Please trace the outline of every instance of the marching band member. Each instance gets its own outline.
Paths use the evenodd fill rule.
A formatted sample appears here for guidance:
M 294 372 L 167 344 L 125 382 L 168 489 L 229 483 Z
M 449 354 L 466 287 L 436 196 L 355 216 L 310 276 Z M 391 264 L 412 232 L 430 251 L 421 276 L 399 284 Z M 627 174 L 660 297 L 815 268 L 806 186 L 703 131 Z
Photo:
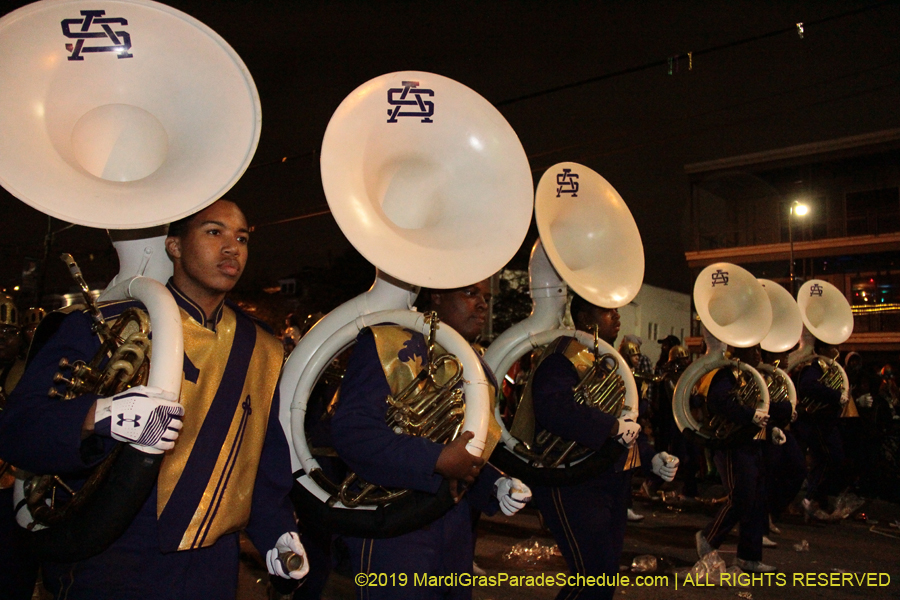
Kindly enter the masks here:
M 768 538 L 768 533 L 780 533 L 772 525 L 773 521 L 778 521 L 783 512 L 794 499 L 799 491 L 806 476 L 806 468 L 805 457 L 789 426 L 798 418 L 789 401 L 770 403 L 766 438 L 770 443 L 764 444 L 763 451 L 766 479 L 769 518 L 766 535 L 763 539 L 764 547 L 776 547 L 776 543 Z M 775 353 L 762 350 L 762 358 L 766 364 L 775 366 L 787 363 L 787 352 Z
M 505 476 L 480 458 L 469 454 L 465 445 L 474 435 L 467 431 L 445 446 L 423 438 L 395 433 L 385 422 L 385 398 L 398 390 L 389 368 L 397 366 L 398 361 L 420 371 L 427 356 L 425 336 L 389 324 L 361 331 L 347 368 L 332 422 L 333 443 L 340 457 L 363 479 L 374 484 L 436 493 L 444 480 L 448 480 L 456 505 L 431 524 L 411 533 L 384 539 L 367 539 L 344 536 L 355 573 L 406 574 L 411 583 L 414 574 L 437 576 L 471 572 L 474 550 L 471 514 L 472 507 L 492 515 L 498 508 L 508 515 L 514 514 L 530 500 L 531 491 L 519 481 Z M 435 311 L 441 323 L 451 327 L 472 344 L 481 332 L 487 316 L 491 288 L 488 280 L 462 288 L 430 291 L 430 309 Z M 423 588 L 411 585 L 400 586 L 398 581 L 396 587 L 358 587 L 358 598 L 384 598 L 393 600 L 405 598 L 471 598 L 472 587 Z
M 834 389 L 822 383 L 823 367 L 819 360 L 813 360 L 797 372 L 791 374 L 796 377 L 798 399 L 807 399 L 806 408 L 798 411 L 799 415 L 794 428 L 801 445 L 807 449 L 810 457 L 810 468 L 806 479 L 807 487 L 802 504 L 808 518 L 813 518 L 820 509 L 828 513 L 828 485 L 842 490 L 845 476 L 841 468 L 845 455 L 838 425 L 841 412 L 850 399 L 839 389 Z M 814 348 L 816 355 L 834 359 L 838 356 L 837 347 L 816 338 Z
M 11 600 L 31 600 L 37 576 L 38 564 L 28 551 L 21 539 L 22 532 L 16 523 L 14 511 L 13 486 L 15 479 L 14 467 L 0 459 L 0 587 Z M 4 410 L 7 397 L 15 388 L 24 370 L 25 363 L 22 357 L 23 333 L 19 325 L 18 312 L 13 299 L 6 295 L 0 295 L 0 411 Z
M 707 405 L 711 415 L 722 415 L 730 422 L 747 428 L 726 445 L 714 450 L 714 461 L 728 494 L 728 499 L 711 522 L 695 536 L 698 555 L 701 559 L 714 550 L 718 549 L 734 525 L 741 524 L 737 552 L 736 565 L 745 571 L 760 573 L 776 571 L 775 567 L 762 563 L 762 541 L 767 521 L 764 472 L 762 458 L 762 442 L 752 435 L 766 426 L 769 417 L 765 411 L 741 405 L 733 395 L 738 381 L 732 368 L 722 368 L 708 374 L 711 378 L 707 396 Z M 756 366 L 760 361 L 760 349 L 757 345 L 747 348 L 729 348 L 732 358 Z
M 646 490 L 657 490 L 664 481 L 672 481 L 672 478 L 661 478 L 653 469 L 663 462 L 667 471 L 671 471 L 673 478 L 679 462 L 677 458 L 664 451 L 657 455 L 654 451 L 654 447 L 643 428 L 649 424 L 656 383 L 645 379 L 638 384 L 640 393 L 638 422 L 641 427 L 636 443 L 640 457 L 642 469 L 646 478 L 644 484 Z M 652 374 L 650 360 L 640 352 L 640 338 L 630 334 L 623 339 L 618 351 L 629 364 L 633 373 L 646 377 Z M 644 516 L 633 510 L 633 500 L 630 492 L 627 497 L 627 520 L 635 522 L 643 520 Z M 629 475 L 626 488 L 630 490 L 634 470 L 628 470 Z
M 545 523 L 552 533 L 573 575 L 616 577 L 619 571 L 619 560 L 623 546 L 627 513 L 626 500 L 630 494 L 628 469 L 634 466 L 631 452 L 623 452 L 619 460 L 605 471 L 591 476 L 583 482 L 566 486 L 534 485 L 534 494 Z M 626 448 L 632 449 L 641 427 L 631 419 L 617 418 L 594 408 L 575 403 L 573 390 L 581 378 L 570 356 L 582 346 L 572 338 L 563 336 L 549 346 L 533 376 L 532 391 L 535 417 L 539 426 L 565 439 L 578 442 L 594 450 L 600 450 L 611 437 Z M 577 295 L 572 299 L 571 314 L 577 330 L 590 331 L 596 324 L 600 338 L 610 344 L 614 343 L 620 327 L 618 311 L 594 306 Z M 615 586 L 563 588 L 556 598 L 613 598 Z M 674 471 L 658 470 L 663 477 L 674 476 Z
M 246 218 L 231 201 L 219 200 L 205 209 L 170 226 L 165 245 L 175 270 L 167 286 L 180 309 L 184 339 L 184 370 L 180 401 L 159 389 L 139 386 L 105 399 L 90 393 L 62 402 L 47 395 L 60 358 L 89 361 L 101 346 L 86 312 L 72 312 L 33 359 L 0 420 L 0 456 L 34 473 L 59 473 L 75 477 L 98 464 L 119 441 L 166 451 L 156 485 L 125 533 L 99 555 L 71 564 L 43 563 L 44 583 L 58 598 L 120 599 L 125 598 L 235 598 L 239 560 L 238 530 L 245 529 L 256 546 L 266 555 L 269 572 L 285 578 L 301 579 L 309 568 L 305 565 L 286 574 L 278 553 L 290 550 L 302 556 L 304 552 L 296 532 L 296 522 L 288 495 L 292 485 L 287 442 L 277 420 L 277 382 L 282 361 L 282 344 L 224 298 L 239 280 L 246 263 L 249 236 Z M 100 309 L 112 320 L 134 301 L 107 304 Z

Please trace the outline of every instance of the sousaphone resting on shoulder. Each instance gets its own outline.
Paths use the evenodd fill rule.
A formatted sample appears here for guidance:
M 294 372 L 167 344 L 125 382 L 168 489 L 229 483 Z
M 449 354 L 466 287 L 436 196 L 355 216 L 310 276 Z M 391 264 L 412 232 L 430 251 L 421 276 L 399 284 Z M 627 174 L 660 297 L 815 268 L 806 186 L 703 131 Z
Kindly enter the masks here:
M 532 251 L 528 274 L 534 309 L 528 318 L 500 335 L 487 349 L 484 361 L 502 378 L 517 360 L 535 349 L 542 350 L 560 336 L 574 337 L 593 354 L 576 393 L 576 400 L 615 415 L 637 418 L 638 392 L 630 367 L 614 348 L 591 333 L 564 328 L 562 324 L 566 306 L 568 287 L 593 304 L 608 308 L 626 306 L 637 294 L 643 281 L 644 265 L 643 247 L 636 224 L 624 200 L 606 180 L 591 169 L 577 163 L 560 163 L 547 170 L 541 179 L 535 195 L 535 214 L 540 237 Z M 528 385 L 510 431 L 502 421 L 498 403 L 496 416 L 501 425 L 501 444 L 492 456 L 492 463 L 529 483 L 556 485 L 575 482 L 609 467 L 624 449 L 613 442 L 596 452 L 536 429 L 530 403 Z
M 165 232 L 156 227 L 196 212 L 225 194 L 245 171 L 255 151 L 260 135 L 261 111 L 255 84 L 239 56 L 218 34 L 194 18 L 168 6 L 145 0 L 113 1 L 62 0 L 30 4 L 0 18 L 0 171 L 0 184 L 20 200 L 49 215 L 74 224 L 113 230 L 135 230 L 131 235 L 113 235 L 121 270 L 100 298 L 105 301 L 136 299 L 147 309 L 129 318 L 123 333 L 97 316 L 96 327 L 104 342 L 101 354 L 88 364 L 64 370 L 59 380 L 66 388 L 58 402 L 78 393 L 106 393 L 101 380 L 116 379 L 115 386 L 151 385 L 178 395 L 182 380 L 183 345 L 180 312 L 164 285 L 172 269 L 163 247 Z M 17 522 L 31 532 L 25 537 L 40 559 L 63 562 L 80 560 L 101 552 L 124 531 L 153 489 L 162 456 L 123 443 L 88 497 L 77 492 L 71 506 L 61 478 L 46 474 L 16 480 Z M 77 275 L 75 261 L 66 263 Z M 134 369 L 136 377 L 120 375 Z M 152 329 L 152 349 L 147 340 Z
M 796 301 L 786 289 L 774 281 L 758 278 L 770 301 L 773 315 L 772 324 L 766 336 L 760 343 L 762 350 L 777 354 L 785 353 L 796 345 L 800 338 L 803 327 L 799 308 Z M 762 374 L 766 382 L 770 398 L 770 405 L 782 402 L 790 402 L 793 414 L 797 406 L 797 395 L 795 386 L 788 372 L 787 363 L 779 363 L 775 365 L 761 363 L 756 369 Z
M 858 414 L 855 404 L 850 396 L 849 380 L 844 369 L 835 358 L 818 355 L 815 351 L 815 339 L 834 346 L 844 343 L 852 334 L 854 322 L 851 306 L 842 292 L 832 284 L 823 280 L 814 279 L 803 283 L 797 295 L 797 300 L 803 325 L 803 334 L 800 341 L 800 347 L 788 357 L 788 372 L 798 372 L 811 363 L 817 360 L 823 372 L 820 382 L 834 390 L 841 390 L 844 406 L 842 414 L 846 416 L 854 416 Z M 806 397 L 798 399 L 799 410 L 812 414 L 824 410 L 828 410 L 828 406 Z
M 726 345 L 738 348 L 750 348 L 760 343 L 766 336 L 772 324 L 772 306 L 764 287 L 745 269 L 731 263 L 715 263 L 703 269 L 695 281 L 693 296 L 695 306 L 703 327 L 703 335 L 707 350 L 706 354 L 688 367 L 679 380 L 673 396 L 673 415 L 680 430 L 690 432 L 705 444 L 713 446 L 726 444 L 750 432 L 755 434 L 758 430 L 747 430 L 708 410 L 705 400 L 705 391 L 699 390 L 702 400 L 698 406 L 692 407 L 691 398 L 698 383 L 711 372 L 724 368 L 734 369 L 738 382 L 736 398 L 742 405 L 768 412 L 769 394 L 766 382 L 755 366 L 729 358 L 726 353 Z
M 430 336 L 434 322 L 410 309 L 420 286 L 446 289 L 467 286 L 491 276 L 512 258 L 526 235 L 532 212 L 532 178 L 526 155 L 514 131 L 496 109 L 470 88 L 438 74 L 407 71 L 382 75 L 361 85 L 342 102 L 331 118 L 322 143 L 321 172 L 324 191 L 332 213 L 345 236 L 379 271 L 372 289 L 330 312 L 300 340 L 284 367 L 280 388 L 280 421 L 292 448 L 292 465 L 298 484 L 293 495 L 311 524 L 358 537 L 389 537 L 420 528 L 453 506 L 447 485 L 436 495 L 362 485 L 363 494 L 350 493 L 360 483 L 354 478 L 331 480 L 319 460 L 334 453 L 311 448 L 305 427 L 310 394 L 328 365 L 352 343 L 364 327 L 390 322 Z M 441 322 L 434 329 L 435 342 L 461 363 L 465 407 L 462 421 L 458 409 L 443 411 L 444 402 L 459 402 L 449 388 L 436 391 L 429 382 L 425 395 L 407 394 L 393 400 L 404 406 L 390 414 L 409 416 L 414 405 L 421 409 L 414 421 L 432 409 L 449 414 L 451 420 L 434 429 L 450 432 L 433 439 L 444 443 L 463 430 L 475 433 L 467 448 L 473 455 L 482 455 L 486 445 L 491 403 L 488 380 L 476 354 L 460 335 Z M 418 435 L 426 428 L 400 425 L 397 419 L 391 421 L 402 433 Z M 435 391 L 439 400 L 427 397 Z

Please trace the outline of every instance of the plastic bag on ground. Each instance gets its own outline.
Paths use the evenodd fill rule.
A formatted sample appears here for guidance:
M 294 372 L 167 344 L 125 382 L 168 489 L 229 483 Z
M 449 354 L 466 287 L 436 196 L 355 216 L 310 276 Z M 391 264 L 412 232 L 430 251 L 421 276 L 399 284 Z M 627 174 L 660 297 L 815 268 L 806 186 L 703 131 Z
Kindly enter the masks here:
M 839 495 L 836 501 L 835 509 L 830 516 L 830 520 L 841 520 L 846 518 L 863 506 L 865 500 L 848 491 Z
M 658 561 L 656 556 L 652 555 L 641 555 L 634 558 L 631 565 L 631 571 L 635 573 L 644 573 L 655 572 L 658 567 Z
M 552 557 L 562 556 L 557 545 L 547 545 L 543 544 L 536 538 L 531 538 L 516 544 L 503 556 L 508 560 L 521 560 L 528 564 L 537 564 L 542 561 L 546 561 Z
M 690 575 L 694 581 L 701 580 L 710 582 L 718 585 L 720 582 L 720 576 L 727 572 L 725 562 L 720 556 L 718 551 L 712 551 L 699 560 L 690 570 Z

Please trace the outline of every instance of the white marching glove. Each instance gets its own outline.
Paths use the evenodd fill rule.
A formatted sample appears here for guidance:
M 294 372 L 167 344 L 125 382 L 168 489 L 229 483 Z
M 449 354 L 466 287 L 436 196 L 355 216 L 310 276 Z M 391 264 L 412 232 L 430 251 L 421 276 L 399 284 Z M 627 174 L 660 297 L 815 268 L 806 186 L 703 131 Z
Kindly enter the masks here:
M 631 448 L 640 433 L 641 428 L 639 424 L 635 423 L 633 419 L 629 418 L 618 418 L 618 433 L 615 439 L 621 444 L 627 448 Z
M 771 440 L 774 445 L 779 446 L 784 444 L 787 440 L 785 433 L 781 429 L 777 427 L 773 427 L 771 434 Z
M 266 563 L 269 574 L 288 579 L 298 580 L 303 578 L 309 573 L 309 566 L 304 547 L 300 541 L 299 535 L 295 532 L 288 532 L 281 535 L 274 547 L 266 553 Z
M 842 394 L 840 401 L 841 406 L 844 406 L 848 404 L 850 400 L 850 396 L 847 394 Z
M 796 421 L 797 421 L 799 414 L 797 410 L 796 409 L 792 409 L 791 420 L 792 423 Z
M 858 406 L 864 408 L 871 408 L 873 404 L 874 400 L 871 394 L 868 393 L 863 395 L 856 399 Z
M 96 400 L 94 429 L 95 433 L 138 446 L 145 452 L 157 454 L 172 449 L 182 427 L 183 407 L 177 402 L 178 397 L 174 394 L 155 387 L 136 386 L 108 398 L 100 398 Z
M 495 482 L 496 496 L 499 501 L 501 511 L 508 516 L 512 516 L 520 510 L 531 500 L 532 494 L 530 488 L 517 478 L 507 477 L 501 477 Z
M 667 482 L 673 481 L 677 471 L 680 462 L 678 458 L 666 452 L 660 452 L 651 458 L 651 471 Z
M 762 428 L 766 427 L 769 419 L 767 412 L 759 409 L 756 409 L 755 413 L 752 420 L 753 424 L 754 424 Z

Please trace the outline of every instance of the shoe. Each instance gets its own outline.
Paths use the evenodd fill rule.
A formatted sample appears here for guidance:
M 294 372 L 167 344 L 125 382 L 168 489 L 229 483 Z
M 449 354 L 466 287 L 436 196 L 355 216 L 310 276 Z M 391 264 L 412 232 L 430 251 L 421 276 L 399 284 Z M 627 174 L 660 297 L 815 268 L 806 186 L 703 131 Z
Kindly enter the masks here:
M 488 573 L 473 561 L 472 570 L 473 574 L 477 576 L 486 576 L 487 574 Z
M 742 559 L 738 557 L 735 563 L 739 568 L 746 572 L 761 573 L 768 573 L 778 571 L 777 567 L 765 564 L 760 561 L 750 561 Z
M 762 546 L 766 548 L 777 548 L 778 544 L 767 536 L 763 536 L 762 539 Z
M 771 516 L 769 516 L 769 530 L 771 534 L 774 534 L 779 535 L 783 532 L 773 523 Z
M 696 533 L 695 538 L 696 548 L 699 558 L 703 559 L 702 558 L 714 550 L 711 546 L 708 541 L 703 535 L 702 530 Z
M 644 515 L 638 514 L 633 509 L 629 508 L 627 510 L 627 520 L 634 522 L 641 521 L 645 518 Z

